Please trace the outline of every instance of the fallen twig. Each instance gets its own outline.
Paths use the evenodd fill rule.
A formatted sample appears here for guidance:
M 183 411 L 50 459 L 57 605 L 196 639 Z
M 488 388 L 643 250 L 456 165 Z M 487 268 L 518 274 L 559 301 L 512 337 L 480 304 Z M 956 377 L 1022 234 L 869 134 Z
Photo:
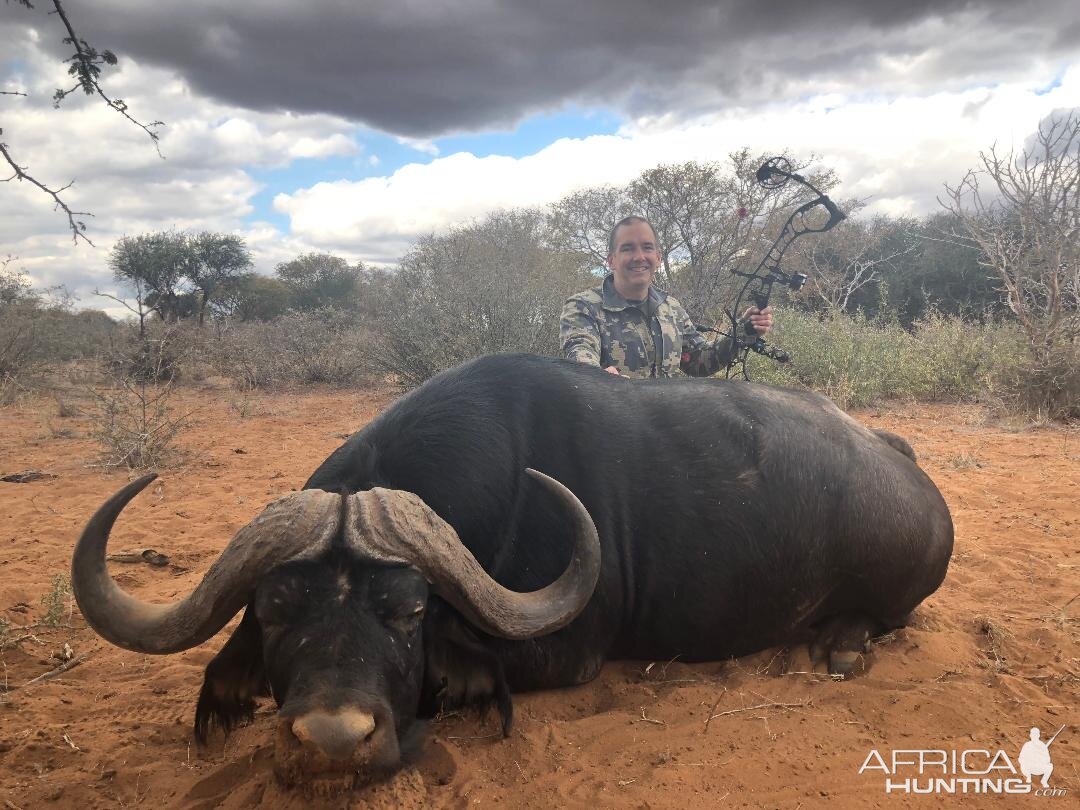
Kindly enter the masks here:
M 689 678 L 682 678 L 678 679 L 667 679 L 651 681 L 647 682 L 650 685 L 677 684 L 688 683 L 701 683 L 703 679 Z
M 707 731 L 709 723 L 712 718 L 711 716 L 715 711 L 723 697 L 728 691 L 726 687 L 723 687 L 720 695 L 719 695 L 709 711 L 709 716 L 705 723 L 705 731 Z
M 34 481 L 56 479 L 56 475 L 39 470 L 33 469 L 28 469 L 0 476 L 0 481 L 12 483 L 29 483 Z
M 648 718 L 645 713 L 645 709 L 643 706 L 641 709 L 641 720 L 647 722 L 654 724 L 661 725 L 667 725 L 664 721 Z
M 809 671 L 789 671 L 782 674 L 786 676 L 791 675 L 804 675 L 822 678 L 826 678 L 837 681 L 842 681 L 845 677 L 841 674 L 826 673 Z
M 29 640 L 42 645 L 46 643 L 32 633 L 28 633 L 3 641 L 0 645 L 0 650 L 12 648 L 16 646 L 23 641 Z
M 768 702 L 726 711 L 711 715 L 706 722 L 706 728 L 709 721 L 720 717 L 763 708 L 776 708 L 791 709 L 808 706 L 811 701 L 800 701 L 802 702 L 792 703 Z
M 474 740 L 489 739 L 497 736 L 501 736 L 501 731 L 497 731 L 488 734 L 471 736 L 453 736 L 449 735 L 444 739 L 451 740 Z
M 35 683 L 51 679 L 79 665 L 85 660 L 86 656 L 82 655 L 75 658 L 70 659 L 54 669 L 42 674 L 23 684 L 23 687 L 29 686 Z

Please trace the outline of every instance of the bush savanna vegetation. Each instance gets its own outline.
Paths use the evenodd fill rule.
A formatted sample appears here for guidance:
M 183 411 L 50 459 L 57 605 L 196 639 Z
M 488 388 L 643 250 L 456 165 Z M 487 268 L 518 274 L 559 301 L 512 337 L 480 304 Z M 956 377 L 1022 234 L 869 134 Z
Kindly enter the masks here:
M 459 362 L 493 352 L 520 351 L 557 355 L 559 314 L 566 297 L 601 280 L 610 225 L 629 213 L 643 214 L 655 224 L 663 255 L 656 284 L 678 296 L 698 324 L 724 326 L 736 289 L 730 269 L 754 267 L 791 210 L 806 199 L 797 189 L 763 190 L 753 177 L 762 157 L 743 150 L 724 162 L 656 166 L 622 187 L 584 188 L 543 209 L 503 210 L 419 239 L 393 268 L 374 268 L 326 253 L 308 253 L 277 265 L 272 276 L 253 272 L 251 256 L 240 236 L 214 233 L 157 232 L 125 237 L 112 246 L 108 261 L 124 293 L 115 297 L 131 314 L 119 321 L 96 309 L 76 309 L 61 290 L 34 290 L 11 256 L 0 262 L 0 403 L 11 403 L 30 390 L 77 381 L 98 405 L 105 463 L 140 468 L 160 464 L 187 418 L 168 405 L 172 387 L 220 376 L 242 392 L 307 384 L 354 386 L 383 380 L 406 389 Z M 821 390 L 846 407 L 888 398 L 978 400 L 1002 412 L 1055 419 L 1080 417 L 1080 119 L 1047 119 L 1022 153 L 984 152 L 980 165 L 944 191 L 941 212 L 922 218 L 866 215 L 861 200 L 838 201 L 850 217 L 834 230 L 797 241 L 783 263 L 809 279 L 800 292 L 775 289 L 776 326 L 769 340 L 793 356 L 786 366 L 752 355 L 748 370 L 754 380 Z M 807 175 L 820 189 L 834 189 L 838 178 L 823 172 Z

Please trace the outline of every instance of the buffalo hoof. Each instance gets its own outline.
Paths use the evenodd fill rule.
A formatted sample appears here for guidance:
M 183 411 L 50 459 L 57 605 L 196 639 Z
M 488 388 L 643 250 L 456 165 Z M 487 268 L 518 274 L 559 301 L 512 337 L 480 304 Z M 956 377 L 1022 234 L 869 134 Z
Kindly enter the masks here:
M 845 678 L 864 673 L 868 668 L 867 654 L 870 646 L 870 638 L 878 632 L 880 626 L 878 622 L 862 615 L 835 616 L 821 625 L 817 637 L 809 648 L 809 654 L 815 672 L 827 668 L 828 674 Z
M 832 651 L 829 656 L 828 673 L 832 675 L 847 677 L 866 672 L 866 655 L 862 652 L 848 650 Z
M 770 666 L 768 674 L 778 677 L 796 673 L 803 674 L 814 669 L 813 663 L 809 657 L 807 644 L 784 648 L 778 666 Z

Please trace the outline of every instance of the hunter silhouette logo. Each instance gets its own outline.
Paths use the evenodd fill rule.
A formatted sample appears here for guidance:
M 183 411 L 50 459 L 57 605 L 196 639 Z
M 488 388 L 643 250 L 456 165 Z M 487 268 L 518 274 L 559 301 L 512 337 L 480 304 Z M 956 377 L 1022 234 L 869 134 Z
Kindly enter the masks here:
M 1018 762 L 1021 772 L 1029 784 L 1032 780 L 1032 776 L 1041 776 L 1041 784 L 1043 788 L 1049 788 L 1049 778 L 1053 770 L 1053 766 L 1049 750 L 1054 741 L 1064 728 L 1064 724 L 1047 743 L 1043 743 L 1040 738 L 1041 734 L 1040 728 L 1034 727 L 1030 730 L 1030 740 L 1024 744 L 1018 757 Z
M 1006 751 L 974 747 L 962 749 L 896 749 L 883 752 L 872 748 L 859 770 L 860 775 L 879 772 L 884 781 L 885 794 L 919 794 L 923 795 L 962 794 L 1030 795 L 1040 797 L 1062 797 L 1068 795 L 1068 789 L 1051 787 L 1050 778 L 1054 768 L 1049 749 L 1065 728 L 1063 724 L 1050 739 L 1043 743 L 1040 728 L 1030 728 L 1028 743 L 1024 743 L 1014 763 Z M 1033 777 L 1039 777 L 1039 784 L 1033 784 Z

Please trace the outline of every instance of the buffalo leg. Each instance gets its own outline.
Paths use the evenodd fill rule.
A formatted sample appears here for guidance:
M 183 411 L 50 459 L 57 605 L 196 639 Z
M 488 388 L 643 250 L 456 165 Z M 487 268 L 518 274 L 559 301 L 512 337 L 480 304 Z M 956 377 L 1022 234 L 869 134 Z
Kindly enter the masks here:
M 911 459 L 912 461 L 917 463 L 917 458 L 910 444 L 902 437 L 892 432 L 880 429 L 873 429 L 873 432 L 880 438 L 899 452 Z
M 502 642 L 499 646 L 499 655 L 503 662 L 512 691 L 524 691 L 575 686 L 589 682 L 599 674 L 605 659 L 604 653 L 597 651 L 583 652 L 585 645 L 564 630 L 538 641 Z
M 211 728 L 217 726 L 227 733 L 242 721 L 251 719 L 255 709 L 255 698 L 270 693 L 263 668 L 261 629 L 252 609 L 248 606 L 240 623 L 227 642 L 206 667 L 204 681 L 197 704 L 195 719 L 195 734 L 198 741 L 205 745 Z

